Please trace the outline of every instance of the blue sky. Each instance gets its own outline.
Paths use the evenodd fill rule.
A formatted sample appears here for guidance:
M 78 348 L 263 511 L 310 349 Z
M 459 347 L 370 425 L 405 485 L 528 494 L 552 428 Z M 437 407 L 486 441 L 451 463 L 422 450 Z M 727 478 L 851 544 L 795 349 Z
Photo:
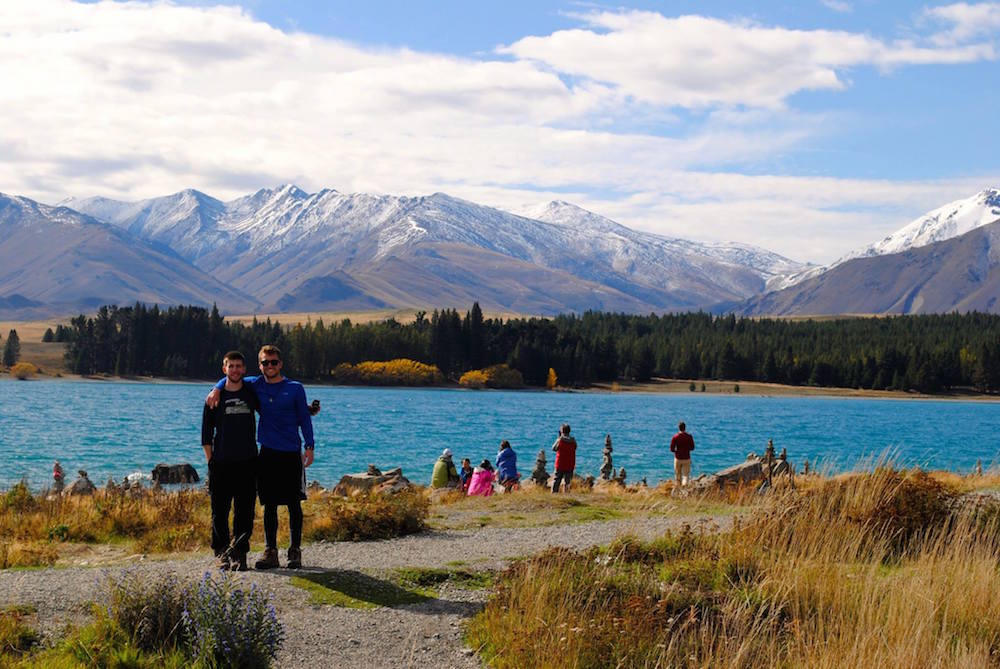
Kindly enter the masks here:
M 0 65 L 8 75 L 0 99 L 0 190 L 49 201 L 98 194 L 125 199 L 149 198 L 192 186 L 223 199 L 288 181 L 305 188 L 409 194 L 440 191 L 513 210 L 553 199 L 565 199 L 639 229 L 690 239 L 739 241 L 770 248 L 799 260 L 826 262 L 895 230 L 927 210 L 1000 183 L 995 118 L 1000 107 L 1000 3 L 923 3 L 834 0 L 791 2 L 636 2 L 612 5 L 584 2 L 270 2 L 78 3 L 67 0 L 35 0 L 0 5 Z

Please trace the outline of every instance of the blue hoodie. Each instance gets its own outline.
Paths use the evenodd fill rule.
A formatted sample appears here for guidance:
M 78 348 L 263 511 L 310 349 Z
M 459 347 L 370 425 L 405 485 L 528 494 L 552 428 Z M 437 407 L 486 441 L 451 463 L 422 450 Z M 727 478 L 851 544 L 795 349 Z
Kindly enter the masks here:
M 498 473 L 498 480 L 501 481 L 517 478 L 517 457 L 512 447 L 499 450 L 496 460 L 496 465 Z
M 296 452 L 301 451 L 302 443 L 299 433 L 300 429 L 306 448 L 314 447 L 313 427 L 307 404 L 304 388 L 301 383 L 284 378 L 278 383 L 268 384 L 264 376 L 249 376 L 244 378 L 244 383 L 248 385 L 256 392 L 260 402 L 260 418 L 257 433 L 257 439 L 261 446 L 277 451 Z M 224 388 L 226 379 L 222 378 L 215 387 Z

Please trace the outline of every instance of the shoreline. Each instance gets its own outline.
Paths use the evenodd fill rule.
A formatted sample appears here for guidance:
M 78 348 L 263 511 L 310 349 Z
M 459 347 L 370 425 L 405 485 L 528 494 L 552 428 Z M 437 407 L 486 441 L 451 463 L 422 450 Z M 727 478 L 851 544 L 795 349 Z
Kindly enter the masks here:
M 632 382 L 628 381 L 598 382 L 586 388 L 570 388 L 558 387 L 551 391 L 538 387 L 499 389 L 482 388 L 478 389 L 464 388 L 455 383 L 419 386 L 340 384 L 311 380 L 301 381 L 306 386 L 349 388 L 431 390 L 459 390 L 473 392 L 489 392 L 495 390 L 532 393 L 545 392 L 608 394 L 626 393 L 661 394 L 720 395 L 738 397 L 803 397 L 975 402 L 991 403 L 1000 401 L 1000 395 L 990 395 L 967 390 L 948 393 L 925 394 L 916 392 L 861 389 L 837 387 L 798 386 L 752 381 L 731 381 L 657 378 L 650 382 Z M 195 384 L 212 383 L 218 379 L 189 379 L 185 378 L 87 375 L 64 373 L 51 374 L 39 373 L 23 381 L 85 381 L 97 383 L 109 382 L 159 384 Z M 6 373 L 0 373 L 0 381 L 22 381 Z M 690 383 L 695 383 L 697 390 L 690 391 Z M 707 389 L 703 392 L 699 389 L 703 383 Z M 738 384 L 739 392 L 733 390 Z

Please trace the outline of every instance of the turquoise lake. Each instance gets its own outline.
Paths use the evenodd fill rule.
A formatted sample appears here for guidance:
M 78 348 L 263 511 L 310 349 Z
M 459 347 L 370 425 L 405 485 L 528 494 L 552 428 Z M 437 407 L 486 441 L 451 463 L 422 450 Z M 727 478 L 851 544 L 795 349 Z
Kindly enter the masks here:
M 805 459 L 836 471 L 853 467 L 857 462 L 889 451 L 899 464 L 969 472 L 979 458 L 989 467 L 1000 453 L 1000 402 L 754 396 L 748 395 L 512 392 L 439 389 L 384 389 L 306 385 L 308 398 L 322 400 L 323 412 L 313 420 L 317 439 L 316 460 L 307 477 L 329 487 L 345 473 L 363 471 L 371 462 L 383 469 L 399 466 L 414 481 L 427 483 L 434 460 L 445 446 L 476 463 L 486 457 L 494 459 L 500 439 L 508 439 L 516 450 L 521 473 L 531 472 L 538 449 L 545 448 L 551 472 L 551 445 L 561 422 L 569 422 L 578 441 L 577 474 L 598 473 L 605 434 L 612 434 L 615 466 L 626 466 L 630 482 L 645 476 L 651 481 L 672 477 L 672 461 L 667 446 L 678 420 L 685 420 L 696 442 L 693 475 L 711 472 L 743 460 L 749 451 L 762 452 L 769 437 L 800 467 Z M 52 461 L 60 459 L 70 482 L 84 468 L 97 484 L 138 471 L 147 475 L 156 463 L 192 462 L 202 476 L 206 471 L 200 443 L 201 406 L 210 384 L 65 381 L 0 382 L 0 489 L 26 478 L 34 490 L 50 484 Z

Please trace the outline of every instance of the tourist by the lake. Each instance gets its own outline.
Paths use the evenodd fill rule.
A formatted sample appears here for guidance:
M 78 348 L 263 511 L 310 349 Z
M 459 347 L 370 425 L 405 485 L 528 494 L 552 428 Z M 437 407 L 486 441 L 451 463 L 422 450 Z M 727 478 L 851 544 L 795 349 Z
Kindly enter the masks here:
M 278 506 L 287 506 L 289 519 L 290 543 L 287 553 L 287 568 L 294 569 L 302 567 L 301 544 L 303 515 L 300 502 L 306 498 L 305 468 L 313 463 L 315 446 L 311 416 L 319 411 L 318 401 L 314 401 L 312 409 L 307 403 L 304 386 L 283 376 L 281 351 L 273 345 L 265 345 L 259 350 L 258 357 L 261 376 L 246 377 L 245 382 L 257 393 L 260 404 L 260 420 L 257 438 L 260 445 L 257 484 L 259 499 L 264 508 L 265 551 L 261 559 L 254 564 L 258 570 L 280 567 L 277 548 Z M 220 390 L 225 384 L 224 378 L 210 394 L 207 403 L 211 408 L 218 404 Z
M 469 458 L 464 458 L 462 461 L 462 467 L 459 473 L 462 491 L 467 493 L 471 480 L 472 475 L 474 471 Z
M 499 484 L 503 486 L 506 492 L 517 486 L 520 476 L 517 470 L 517 457 L 515 452 L 508 440 L 502 440 L 496 459 L 497 477 Z
M 678 431 L 672 438 L 670 444 L 670 450 L 674 455 L 675 482 L 677 490 L 685 488 L 689 483 L 691 471 L 691 453 L 695 448 L 693 437 L 686 432 L 686 424 L 682 420 L 678 425 Z
M 431 487 L 436 489 L 450 487 L 456 488 L 461 484 L 461 479 L 453 461 L 453 455 L 450 448 L 445 448 L 441 455 L 437 460 L 433 468 L 431 482 Z
M 208 469 L 208 483 L 211 501 L 211 545 L 219 567 L 226 570 L 246 571 L 250 537 L 252 532 L 256 498 L 256 461 L 258 455 L 256 437 L 255 413 L 260 409 L 258 395 L 244 382 L 245 364 L 244 356 L 239 351 L 230 351 L 223 357 L 222 368 L 226 378 L 219 403 L 212 409 L 206 404 L 203 409 L 202 426 L 202 443 Z M 232 507 L 232 534 L 229 528 L 229 515 Z
M 563 491 L 569 492 L 575 466 L 577 443 L 574 437 L 570 436 L 571 428 L 569 424 L 563 424 L 560 428 L 560 433 L 553 445 L 552 450 L 556 452 L 554 481 L 552 489 L 552 493 L 558 493 L 561 481 L 565 482 Z
M 479 466 L 474 469 L 470 482 L 467 495 L 472 496 L 489 496 L 493 494 L 493 483 L 495 479 L 495 475 L 493 466 L 488 459 L 484 459 Z

